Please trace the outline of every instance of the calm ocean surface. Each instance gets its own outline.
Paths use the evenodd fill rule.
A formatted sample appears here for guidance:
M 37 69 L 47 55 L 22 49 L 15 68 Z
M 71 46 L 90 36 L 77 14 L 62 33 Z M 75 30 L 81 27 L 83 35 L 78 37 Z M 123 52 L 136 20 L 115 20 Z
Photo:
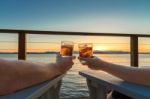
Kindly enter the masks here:
M 79 75 L 78 76 L 78 71 L 82 70 L 86 70 L 89 69 L 85 66 L 82 66 L 77 59 L 73 61 L 75 63 L 73 67 L 67 74 L 63 79 L 63 81 L 60 94 L 61 95 L 61 99 L 88 99 L 87 97 L 89 96 L 87 86 L 86 87 L 86 82 L 84 78 Z M 128 54 L 95 54 L 95 56 L 97 56 L 109 62 L 115 63 L 117 64 L 121 64 L 129 66 L 130 62 L 130 55 Z M 28 54 L 27 56 L 27 60 L 33 61 L 44 62 L 55 62 L 56 54 Z M 139 61 L 140 66 L 150 66 L 150 54 L 140 54 Z M 0 58 L 8 59 L 12 60 L 16 60 L 17 58 L 17 54 L 0 54 Z M 78 56 L 77 54 L 76 56 Z

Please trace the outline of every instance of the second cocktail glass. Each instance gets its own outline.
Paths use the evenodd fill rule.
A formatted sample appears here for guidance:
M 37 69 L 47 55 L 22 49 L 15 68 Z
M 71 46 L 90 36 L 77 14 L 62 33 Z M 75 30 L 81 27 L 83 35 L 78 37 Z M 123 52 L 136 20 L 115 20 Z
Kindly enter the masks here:
M 93 56 L 93 44 L 91 43 L 81 43 L 78 45 L 79 49 L 79 56 L 81 57 L 88 58 Z

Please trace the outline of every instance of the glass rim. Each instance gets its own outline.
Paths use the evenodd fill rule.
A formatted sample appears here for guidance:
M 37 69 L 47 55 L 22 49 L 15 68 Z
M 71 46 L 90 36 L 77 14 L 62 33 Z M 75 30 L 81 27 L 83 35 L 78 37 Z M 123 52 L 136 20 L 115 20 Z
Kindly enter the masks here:
M 80 47 L 82 45 L 91 45 L 93 48 L 93 43 L 78 43 L 78 47 Z
M 61 41 L 61 44 L 65 44 L 65 43 L 69 45 L 74 45 L 74 42 L 72 41 Z

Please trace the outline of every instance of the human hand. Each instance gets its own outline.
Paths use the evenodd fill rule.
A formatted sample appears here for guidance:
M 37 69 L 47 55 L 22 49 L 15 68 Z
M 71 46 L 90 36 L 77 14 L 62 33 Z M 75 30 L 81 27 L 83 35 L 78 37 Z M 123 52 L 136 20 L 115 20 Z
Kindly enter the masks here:
M 86 65 L 90 68 L 94 70 L 104 69 L 102 68 L 104 67 L 103 64 L 105 62 L 95 56 L 94 56 L 90 58 L 86 58 L 78 57 L 78 58 L 81 62 L 82 65 Z M 82 63 L 82 61 L 83 61 L 83 62 Z
M 69 56 L 63 57 L 59 55 L 57 55 L 56 62 L 56 66 L 58 70 L 59 73 L 62 74 L 66 72 L 71 68 L 74 63 L 73 64 L 73 59 L 75 59 L 75 56 Z

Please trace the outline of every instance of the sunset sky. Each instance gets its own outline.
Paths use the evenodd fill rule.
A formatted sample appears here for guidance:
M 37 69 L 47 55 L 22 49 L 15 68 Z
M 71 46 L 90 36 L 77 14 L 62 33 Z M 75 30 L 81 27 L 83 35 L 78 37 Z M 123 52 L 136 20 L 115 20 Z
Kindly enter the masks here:
M 150 27 L 149 29 L 150 23 L 150 0 L 93 0 L 95 1 L 89 0 L 33 0 L 0 0 L 0 29 L 24 29 L 39 30 L 62 31 L 70 31 L 97 32 L 114 33 L 112 32 L 119 33 L 133 33 L 150 34 Z M 37 52 L 46 51 L 59 51 L 60 47 L 60 42 L 65 40 L 66 41 L 75 41 L 75 50 L 78 50 L 77 43 L 88 42 L 94 43 L 94 50 L 102 50 L 113 51 L 111 50 L 120 51 L 129 51 L 130 47 L 129 48 L 130 38 L 110 37 L 100 37 L 90 36 L 92 37 L 86 36 L 87 37 L 81 36 L 58 36 L 50 35 L 52 36 L 42 35 L 27 35 L 27 47 L 28 51 L 39 51 Z M 9 34 L 0 34 L 0 51 L 12 51 L 10 52 L 16 51 L 17 47 L 17 35 Z M 150 52 L 150 42 L 149 38 L 139 38 L 139 47 L 140 51 L 145 52 Z M 7 41 L 9 42 L 2 42 Z

